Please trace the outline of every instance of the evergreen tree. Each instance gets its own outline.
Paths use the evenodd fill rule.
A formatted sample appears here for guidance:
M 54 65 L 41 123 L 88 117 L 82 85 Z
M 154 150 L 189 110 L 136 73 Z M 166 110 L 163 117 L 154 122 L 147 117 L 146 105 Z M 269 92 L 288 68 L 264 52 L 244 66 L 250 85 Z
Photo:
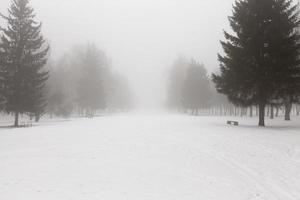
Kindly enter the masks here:
M 5 103 L 6 101 L 4 95 L 5 87 L 4 82 L 5 84 L 4 77 L 4 72 L 5 74 L 4 68 L 6 60 L 6 57 L 5 57 L 3 48 L 1 48 L 2 44 L 1 46 L 2 41 L 1 40 L 1 36 L 0 38 L 0 111 L 3 111 L 5 107 Z M 0 30 L 1 32 L 1 28 L 0 26 Z
M 207 72 L 203 64 L 199 64 L 194 60 L 192 60 L 189 65 L 187 69 L 186 75 L 182 90 L 182 97 L 183 105 L 185 108 L 193 110 L 194 113 L 199 111 L 198 110 L 198 109 L 203 108 L 207 108 L 209 104 L 210 98 L 211 100 L 211 92 L 210 83 L 209 79 L 207 75 Z
M 33 113 L 39 115 L 43 112 L 44 105 L 44 89 L 45 83 L 48 77 L 48 71 L 44 69 L 47 59 L 49 48 L 41 34 L 41 23 L 36 22 L 35 19 L 34 9 L 29 4 L 29 0 L 12 0 L 10 7 L 8 10 L 9 14 L 8 16 L 1 15 L 7 22 L 7 28 L 1 28 L 2 31 L 0 49 L 0 57 L 5 59 L 1 69 L 2 79 L 4 88 L 2 92 L 5 102 L 4 106 L 7 113 L 15 113 L 15 126 L 19 126 L 19 114 L 26 113 Z
M 226 40 L 221 42 L 225 55 L 219 57 L 221 71 L 220 75 L 213 74 L 213 79 L 216 85 L 218 91 L 226 95 L 230 101 L 237 105 L 246 106 L 255 105 L 259 105 L 259 126 L 265 126 L 265 106 L 279 97 L 289 95 L 295 95 L 296 88 L 299 80 L 299 60 L 298 56 L 299 52 L 299 35 L 297 29 L 299 25 L 297 6 L 292 4 L 293 0 L 237 0 L 233 7 L 233 14 L 229 19 L 232 30 L 235 34 L 224 33 Z

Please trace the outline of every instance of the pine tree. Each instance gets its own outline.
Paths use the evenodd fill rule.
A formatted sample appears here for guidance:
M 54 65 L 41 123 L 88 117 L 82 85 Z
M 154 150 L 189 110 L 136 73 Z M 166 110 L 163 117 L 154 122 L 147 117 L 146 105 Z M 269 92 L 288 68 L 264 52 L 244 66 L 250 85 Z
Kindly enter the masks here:
M 294 95 L 296 90 L 296 86 L 299 79 L 295 78 L 300 75 L 298 67 L 299 63 L 299 35 L 297 31 L 299 24 L 297 6 L 292 4 L 293 0 L 237 0 L 233 7 L 233 14 L 229 19 L 232 30 L 235 34 L 224 33 L 226 40 L 221 42 L 225 54 L 224 56 L 218 55 L 219 59 L 221 72 L 220 75 L 213 74 L 213 79 L 219 92 L 227 95 L 228 99 L 235 104 L 244 106 L 259 105 L 259 126 L 265 126 L 265 107 L 275 99 L 291 94 Z
M 5 89 L 4 72 L 5 74 L 4 68 L 6 60 L 6 57 L 4 55 L 4 51 L 1 47 L 2 42 L 1 40 L 1 36 L 0 39 L 0 111 L 3 111 L 5 107 L 4 108 L 6 100 L 5 101 L 4 93 Z M 0 30 L 1 32 L 1 28 L 0 26 Z
M 15 126 L 19 126 L 19 114 L 26 113 L 33 113 L 37 115 L 37 118 L 42 113 L 45 106 L 44 95 L 44 89 L 45 83 L 48 77 L 48 71 L 44 69 L 47 59 L 49 48 L 41 34 L 41 23 L 36 22 L 35 19 L 34 9 L 29 4 L 29 0 L 12 0 L 10 7 L 8 10 L 9 14 L 8 16 L 1 15 L 7 22 L 7 28 L 2 28 L 2 32 L 0 48 L 0 57 L 5 58 L 5 62 L 2 66 L 1 70 L 4 88 L 3 93 L 5 100 L 5 110 L 9 113 L 15 113 Z

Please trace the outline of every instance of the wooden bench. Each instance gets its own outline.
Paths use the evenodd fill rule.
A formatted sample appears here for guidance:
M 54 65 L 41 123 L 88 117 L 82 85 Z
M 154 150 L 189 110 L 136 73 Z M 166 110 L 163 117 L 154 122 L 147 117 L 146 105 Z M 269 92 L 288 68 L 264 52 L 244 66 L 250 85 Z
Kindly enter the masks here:
M 24 122 L 20 124 L 20 127 L 25 127 L 23 128 L 27 127 L 31 127 L 34 125 L 32 123 L 28 122 Z
M 239 122 L 235 121 L 227 121 L 227 124 L 230 125 L 239 126 Z

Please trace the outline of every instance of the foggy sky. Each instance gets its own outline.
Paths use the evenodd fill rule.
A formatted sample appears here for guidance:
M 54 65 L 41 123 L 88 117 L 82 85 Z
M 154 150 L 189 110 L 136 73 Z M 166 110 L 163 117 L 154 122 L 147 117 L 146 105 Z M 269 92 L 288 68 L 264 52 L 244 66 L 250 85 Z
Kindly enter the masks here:
M 141 106 L 148 107 L 156 107 L 162 104 L 166 91 L 167 69 L 178 55 L 185 55 L 203 62 L 210 72 L 218 68 L 217 53 L 221 51 L 219 40 L 223 38 L 222 30 L 228 27 L 227 16 L 231 14 L 231 7 L 234 0 L 30 0 L 37 13 L 37 19 L 43 22 L 43 33 L 51 44 L 52 57 L 58 57 L 75 45 L 93 41 L 112 58 L 114 68 L 128 77 Z M 0 0 L 0 12 L 6 13 L 10 0 Z M 0 24 L 4 24 L 2 18 Z

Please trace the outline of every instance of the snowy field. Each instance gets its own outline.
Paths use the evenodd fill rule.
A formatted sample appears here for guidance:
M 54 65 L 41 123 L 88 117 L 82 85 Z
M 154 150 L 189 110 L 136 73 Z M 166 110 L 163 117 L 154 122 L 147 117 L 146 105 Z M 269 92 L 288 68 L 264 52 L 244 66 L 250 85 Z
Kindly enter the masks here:
M 13 129 L 1 128 L 0 133 L 0 200 L 300 200 L 300 118 L 288 122 L 278 119 L 272 122 L 268 121 L 269 128 L 256 128 L 257 119 L 240 119 L 241 127 L 226 126 L 226 121 L 230 117 L 195 117 L 180 115 L 132 115 L 126 116 L 118 115 L 88 119 L 80 119 L 53 121 L 44 121 L 39 125 L 31 128 Z

